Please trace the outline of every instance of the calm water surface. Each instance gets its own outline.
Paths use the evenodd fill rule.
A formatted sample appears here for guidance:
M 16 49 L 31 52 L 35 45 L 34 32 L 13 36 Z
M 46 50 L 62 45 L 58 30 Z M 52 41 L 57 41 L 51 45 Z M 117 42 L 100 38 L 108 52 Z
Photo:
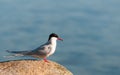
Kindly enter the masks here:
M 65 66 L 66 67 L 76 75 L 120 75 L 120 8 L 119 10 L 120 5 L 120 1 L 118 0 L 66 0 L 62 1 L 62 0 L 10 0 L 0 0 L 0 54 L 0 61 L 14 60 L 25 59 L 31 59 L 31 57 L 26 57 L 6 58 L 2 57 L 8 55 L 10 55 L 4 51 L 8 49 L 11 50 L 29 50 L 33 49 L 46 42 L 50 33 L 54 32 L 64 39 L 64 42 L 62 42 L 58 41 L 58 44 L 56 52 L 53 56 L 49 57 L 50 60 L 55 61 Z

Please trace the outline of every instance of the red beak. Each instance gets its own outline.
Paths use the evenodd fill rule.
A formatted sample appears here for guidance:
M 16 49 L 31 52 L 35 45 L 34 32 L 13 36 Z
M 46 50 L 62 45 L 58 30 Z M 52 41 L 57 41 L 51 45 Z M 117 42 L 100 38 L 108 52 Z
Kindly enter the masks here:
M 63 39 L 61 38 L 57 38 L 57 40 L 59 40 L 63 41 Z

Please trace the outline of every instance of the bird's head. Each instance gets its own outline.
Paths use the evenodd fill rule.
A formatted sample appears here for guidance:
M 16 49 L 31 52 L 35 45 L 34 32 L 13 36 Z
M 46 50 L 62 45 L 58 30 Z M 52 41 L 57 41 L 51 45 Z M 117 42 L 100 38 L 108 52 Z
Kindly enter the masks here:
M 63 41 L 64 40 L 57 35 L 58 34 L 52 33 L 49 35 L 49 37 L 48 41 L 52 39 L 59 40 Z

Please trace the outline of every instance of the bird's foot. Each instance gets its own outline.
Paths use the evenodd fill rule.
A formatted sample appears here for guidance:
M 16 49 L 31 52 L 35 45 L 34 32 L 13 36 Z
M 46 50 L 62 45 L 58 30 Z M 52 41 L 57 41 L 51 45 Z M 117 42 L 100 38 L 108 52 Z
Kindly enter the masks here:
M 49 63 L 49 62 L 45 57 L 43 60 L 48 63 Z

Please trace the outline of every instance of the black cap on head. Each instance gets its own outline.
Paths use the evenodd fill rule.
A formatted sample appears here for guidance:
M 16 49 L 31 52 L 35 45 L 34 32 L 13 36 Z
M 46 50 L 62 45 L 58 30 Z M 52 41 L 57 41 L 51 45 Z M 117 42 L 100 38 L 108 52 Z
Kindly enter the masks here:
M 58 38 L 59 36 L 57 34 L 53 33 L 52 32 L 49 36 L 48 42 L 51 38 L 51 37 L 55 37 Z

